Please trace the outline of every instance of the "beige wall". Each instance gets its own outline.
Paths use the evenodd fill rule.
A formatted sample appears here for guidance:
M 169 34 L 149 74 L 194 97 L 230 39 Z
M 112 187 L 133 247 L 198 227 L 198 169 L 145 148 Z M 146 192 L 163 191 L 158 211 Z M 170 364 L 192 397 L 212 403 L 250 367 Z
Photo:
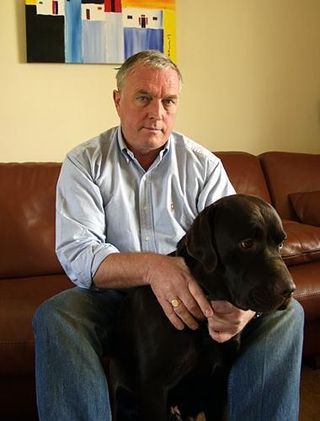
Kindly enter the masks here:
M 212 150 L 241 150 L 258 153 L 268 150 L 281 150 L 320 153 L 320 0 L 177 0 L 178 63 L 184 75 L 184 85 L 176 129 L 185 133 Z M 60 161 L 71 147 L 118 123 L 112 100 L 115 71 L 113 65 L 25 64 L 25 51 L 24 0 L 0 0 L 0 113 L 1 123 L 0 146 L 0 161 Z

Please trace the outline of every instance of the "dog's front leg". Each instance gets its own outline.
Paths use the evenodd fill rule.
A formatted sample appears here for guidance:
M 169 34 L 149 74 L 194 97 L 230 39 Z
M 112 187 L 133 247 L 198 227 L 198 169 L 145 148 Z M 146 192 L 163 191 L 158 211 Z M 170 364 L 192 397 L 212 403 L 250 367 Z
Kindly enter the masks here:
M 167 390 L 161 385 L 157 385 L 153 384 L 149 385 L 145 384 L 141 389 L 139 394 L 139 398 L 141 411 L 141 421 L 168 421 L 169 417 L 167 403 Z
M 112 405 L 112 419 L 115 421 L 142 421 L 138 409 L 132 381 L 132 376 L 130 370 L 125 370 L 120 361 L 116 358 L 112 358 L 110 361 L 109 366 L 110 394 Z
M 229 371 L 228 367 L 223 367 L 223 366 L 216 369 L 212 376 L 207 379 L 207 383 L 206 388 L 209 392 L 206 400 L 204 409 L 205 419 L 207 420 L 226 421 L 227 417 L 227 395 L 228 377 Z

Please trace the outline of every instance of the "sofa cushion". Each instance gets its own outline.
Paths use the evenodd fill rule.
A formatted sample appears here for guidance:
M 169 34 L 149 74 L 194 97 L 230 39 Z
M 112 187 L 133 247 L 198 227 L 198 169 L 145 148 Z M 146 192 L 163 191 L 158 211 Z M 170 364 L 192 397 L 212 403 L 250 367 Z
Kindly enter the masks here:
M 297 287 L 294 296 L 303 306 L 305 314 L 306 321 L 311 321 L 319 320 L 320 285 L 319 281 L 320 265 L 320 261 L 316 261 L 303 264 L 289 266 L 289 270 Z M 318 347 L 320 347 L 320 341 L 318 341 Z M 319 333 L 317 335 L 319 338 Z
M 34 350 L 34 337 L 32 329 L 32 320 L 35 310 L 43 301 L 65 289 L 72 287 L 73 285 L 66 275 L 62 274 L 56 275 L 18 278 L 13 281 L 12 279 L 0 279 L 0 287 L 1 291 L 0 298 L 0 378 L 12 376 L 17 377 L 31 375 L 33 372 Z
M 220 158 L 234 187 L 237 193 L 241 193 L 250 195 L 257 196 L 270 203 L 270 197 L 260 163 L 259 158 L 251 154 L 244 152 L 214 152 Z
M 266 152 L 259 155 L 261 163 L 267 182 L 273 205 L 274 205 L 282 219 L 297 219 L 296 215 L 289 199 L 290 193 L 316 191 L 320 190 L 320 154 L 310 154 L 287 152 Z
M 289 195 L 290 200 L 293 207 L 297 216 L 302 223 L 311 225 L 320 226 L 320 191 L 313 191 L 311 192 L 304 192 L 294 193 Z
M 320 260 L 320 227 L 313 226 L 296 222 L 291 220 L 283 220 L 283 226 L 288 238 L 284 243 L 281 253 L 284 260 L 288 266 L 303 263 L 310 261 Z
M 0 254 L 0 278 L 40 275 L 56 273 L 63 273 L 62 269 L 55 254 L 55 194 L 56 184 L 60 170 L 60 164 L 52 163 L 0 163 L 0 206 L 1 210 L 0 227 L 1 231 Z

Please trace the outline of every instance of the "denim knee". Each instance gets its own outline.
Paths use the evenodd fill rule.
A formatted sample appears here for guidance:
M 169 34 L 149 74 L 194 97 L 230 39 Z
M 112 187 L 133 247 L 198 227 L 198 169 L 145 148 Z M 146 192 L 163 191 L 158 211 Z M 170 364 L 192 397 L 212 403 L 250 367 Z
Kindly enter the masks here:
M 36 310 L 33 316 L 32 324 L 33 328 L 34 334 L 37 334 L 37 332 L 41 331 L 43 326 L 48 326 L 50 323 L 53 317 L 54 312 L 49 308 L 51 308 L 50 303 L 49 304 L 50 299 L 41 304 Z
M 288 323 L 292 324 L 296 327 L 298 331 L 304 328 L 304 320 L 305 319 L 304 310 L 301 304 L 295 299 L 293 299 L 290 303 L 285 313 L 284 317 Z
M 57 329 L 59 325 L 63 325 L 65 323 L 61 323 L 63 316 L 63 312 L 59 311 L 59 306 L 55 306 L 55 301 L 56 297 L 54 296 L 43 302 L 36 310 L 34 314 L 32 323 L 33 327 L 33 330 L 36 335 L 42 331 L 43 332 L 44 330 L 52 332 Z M 58 322 L 60 318 L 60 323 Z
M 302 320 L 300 321 L 304 322 L 304 310 L 301 304 L 295 299 L 293 299 L 291 303 L 296 315 L 296 318 Z
M 117 312 L 123 299 L 123 294 L 113 290 L 108 290 L 104 292 L 97 292 L 76 287 L 62 292 L 42 303 L 36 311 L 33 320 L 33 327 L 36 338 L 40 340 L 44 335 L 48 335 L 51 339 L 55 337 L 64 339 L 67 343 L 70 341 L 80 343 L 85 341 L 87 345 L 92 346 L 99 355 L 110 352 L 113 340 L 113 328 L 116 318 Z

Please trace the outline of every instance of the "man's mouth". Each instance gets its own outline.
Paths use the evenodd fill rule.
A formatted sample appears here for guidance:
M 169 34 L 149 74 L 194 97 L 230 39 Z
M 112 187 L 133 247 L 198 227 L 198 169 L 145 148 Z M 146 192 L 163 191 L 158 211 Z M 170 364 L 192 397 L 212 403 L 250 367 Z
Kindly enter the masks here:
M 143 129 L 150 131 L 158 132 L 162 132 L 162 129 L 154 127 L 148 127 L 144 126 Z

